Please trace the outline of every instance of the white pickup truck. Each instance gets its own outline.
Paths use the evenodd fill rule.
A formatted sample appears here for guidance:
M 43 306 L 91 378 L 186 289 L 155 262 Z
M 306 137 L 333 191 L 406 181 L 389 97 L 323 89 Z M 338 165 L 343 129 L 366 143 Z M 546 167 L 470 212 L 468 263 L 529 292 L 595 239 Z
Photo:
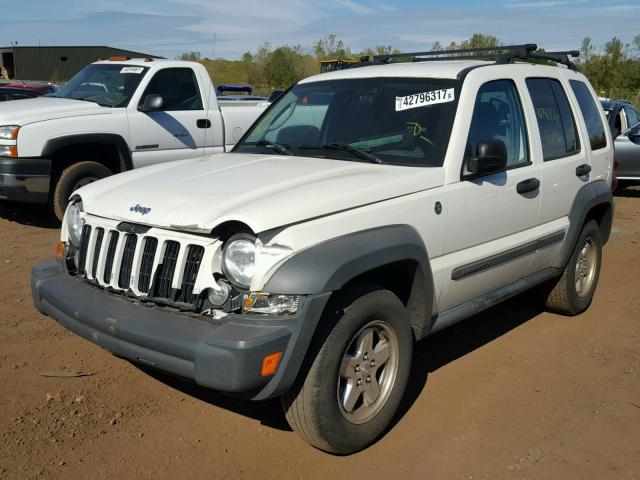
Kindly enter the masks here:
M 166 161 L 195 158 L 226 151 L 239 140 L 244 132 L 267 106 L 268 102 L 218 102 L 209 74 L 202 64 L 184 61 L 115 57 L 86 66 L 58 91 L 49 95 L 17 102 L 4 102 L 0 106 L 0 199 L 22 202 L 49 203 L 58 218 L 62 219 L 71 193 L 78 188 L 95 180 L 130 169 Z

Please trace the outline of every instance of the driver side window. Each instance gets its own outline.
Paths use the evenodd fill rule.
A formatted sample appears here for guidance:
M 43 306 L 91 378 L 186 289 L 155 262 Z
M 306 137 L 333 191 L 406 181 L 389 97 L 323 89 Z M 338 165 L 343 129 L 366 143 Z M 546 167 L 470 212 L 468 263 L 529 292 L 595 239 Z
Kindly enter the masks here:
M 169 68 L 158 71 L 151 80 L 145 90 L 140 100 L 139 106 L 143 104 L 146 96 L 151 94 L 160 95 L 163 99 L 163 111 L 176 111 L 203 110 L 203 106 L 197 81 L 193 70 L 189 68 Z
M 510 80 L 499 80 L 486 83 L 480 88 L 477 95 L 466 148 L 466 158 L 477 156 L 479 143 L 494 140 L 499 140 L 505 143 L 507 154 L 507 169 L 515 168 L 529 164 L 528 141 L 520 99 L 514 83 Z

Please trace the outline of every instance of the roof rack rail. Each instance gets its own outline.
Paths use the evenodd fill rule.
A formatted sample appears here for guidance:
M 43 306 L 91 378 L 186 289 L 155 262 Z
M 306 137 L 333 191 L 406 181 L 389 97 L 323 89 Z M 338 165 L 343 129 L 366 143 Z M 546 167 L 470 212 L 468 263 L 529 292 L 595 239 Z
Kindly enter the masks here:
M 512 45 L 489 47 L 448 50 L 440 50 L 379 55 L 362 57 L 358 64 L 346 68 L 350 68 L 377 64 L 387 64 L 392 59 L 411 58 L 411 62 L 459 60 L 482 60 L 493 61 L 497 64 L 508 64 L 518 60 L 534 59 L 551 61 L 564 65 L 573 70 L 578 70 L 575 64 L 569 57 L 577 57 L 581 54 L 577 50 L 550 52 L 537 51 L 537 44 L 529 44 Z
M 577 71 L 577 67 L 575 63 L 569 57 L 579 57 L 581 53 L 577 50 L 570 50 L 566 51 L 538 52 L 533 53 L 528 57 L 535 58 L 552 61 L 562 64 L 568 67 L 569 69 Z
M 518 54 L 518 56 L 523 56 L 538 49 L 536 44 L 523 44 L 521 45 L 499 46 L 493 47 L 473 48 L 449 50 L 440 50 L 417 52 L 392 54 L 376 55 L 371 58 L 374 62 L 386 63 L 390 59 L 395 58 L 412 57 L 416 61 L 421 61 L 416 57 L 435 56 L 441 56 L 446 55 L 445 60 L 454 55 L 475 53 L 498 52 L 509 52 Z

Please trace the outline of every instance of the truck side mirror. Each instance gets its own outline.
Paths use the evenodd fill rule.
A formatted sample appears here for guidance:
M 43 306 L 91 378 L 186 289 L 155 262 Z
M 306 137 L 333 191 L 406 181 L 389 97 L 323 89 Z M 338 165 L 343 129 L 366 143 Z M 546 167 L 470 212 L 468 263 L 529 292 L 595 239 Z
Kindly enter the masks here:
M 467 171 L 473 175 L 482 175 L 504 170 L 507 165 L 507 149 L 503 140 L 484 140 L 478 143 L 476 156 L 469 158 L 467 165 Z
M 164 104 L 163 96 L 155 94 L 150 94 L 145 97 L 142 105 L 138 107 L 138 110 L 142 112 L 149 112 L 161 110 Z

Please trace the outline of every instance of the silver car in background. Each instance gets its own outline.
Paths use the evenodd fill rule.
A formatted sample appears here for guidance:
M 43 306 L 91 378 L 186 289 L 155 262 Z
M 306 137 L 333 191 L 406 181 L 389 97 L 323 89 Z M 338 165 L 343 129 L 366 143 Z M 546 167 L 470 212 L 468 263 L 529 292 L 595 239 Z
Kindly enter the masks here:
M 619 161 L 619 165 L 616 172 L 620 187 L 631 184 L 640 184 L 640 112 L 630 103 L 625 101 L 601 100 L 602 105 L 604 109 L 608 119 L 612 134 L 615 139 L 615 154 Z

